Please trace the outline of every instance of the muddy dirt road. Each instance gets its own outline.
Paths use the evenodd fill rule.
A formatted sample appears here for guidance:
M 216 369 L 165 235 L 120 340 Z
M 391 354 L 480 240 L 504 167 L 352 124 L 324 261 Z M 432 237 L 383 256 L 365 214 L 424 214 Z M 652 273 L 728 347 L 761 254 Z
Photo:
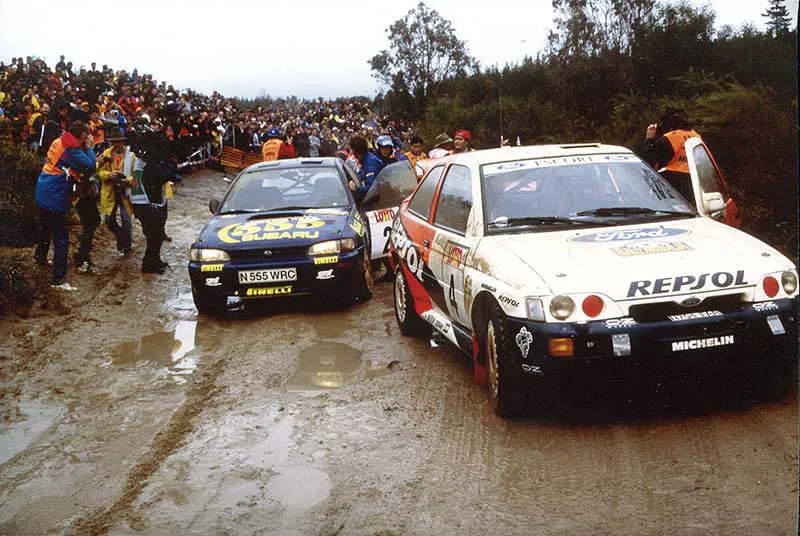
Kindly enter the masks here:
M 400 336 L 393 317 L 391 283 L 379 281 L 373 301 L 334 311 L 309 301 L 294 302 L 256 313 L 235 310 L 225 319 L 198 318 L 193 307 L 185 264 L 190 242 L 208 216 L 207 201 L 227 188 L 219 173 L 199 170 L 188 176 L 172 201 L 167 231 L 175 239 L 163 249 L 172 267 L 164 276 L 142 275 L 137 268 L 144 242 L 136 225 L 136 259 L 119 259 L 104 229 L 96 245 L 99 273 L 92 276 L 69 274 L 78 292 L 40 300 L 27 312 L 0 320 L 0 379 L 3 425 L 0 434 L 0 534 L 307 535 L 753 534 L 796 535 L 798 502 L 798 420 L 796 391 L 777 401 L 756 400 L 737 381 L 627 387 L 569 400 L 551 416 L 507 423 L 490 412 L 483 389 L 473 384 L 471 365 L 451 349 Z

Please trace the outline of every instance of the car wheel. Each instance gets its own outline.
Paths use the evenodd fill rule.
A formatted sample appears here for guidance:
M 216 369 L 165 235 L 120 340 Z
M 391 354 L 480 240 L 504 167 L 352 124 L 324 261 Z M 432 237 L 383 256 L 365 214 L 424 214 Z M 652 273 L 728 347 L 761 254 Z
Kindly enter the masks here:
M 420 317 L 416 311 L 412 297 L 403 273 L 399 265 L 394 275 L 394 308 L 396 320 L 401 334 L 408 336 L 424 336 L 430 334 L 430 326 Z
M 221 294 L 201 291 L 196 284 L 192 284 L 192 295 L 195 306 L 198 312 L 203 315 L 221 315 L 226 312 L 227 302 L 227 296 Z
M 493 302 L 489 309 L 483 340 L 487 371 L 487 387 L 491 404 L 496 414 L 505 417 L 521 416 L 526 408 L 526 398 L 521 379 L 521 363 L 508 331 L 508 326 L 504 314 L 497 303 Z
M 360 277 L 356 293 L 356 297 L 361 301 L 367 301 L 371 299 L 373 295 L 374 285 L 373 271 L 368 249 L 365 247 L 362 256 L 362 266 L 360 272 Z

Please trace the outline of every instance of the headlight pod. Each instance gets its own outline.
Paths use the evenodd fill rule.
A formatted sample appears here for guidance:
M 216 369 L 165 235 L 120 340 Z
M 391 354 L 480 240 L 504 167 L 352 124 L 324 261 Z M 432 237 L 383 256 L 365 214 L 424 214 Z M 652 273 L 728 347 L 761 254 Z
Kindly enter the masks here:
M 332 240 L 318 243 L 309 247 L 308 252 L 308 256 L 321 255 L 331 255 L 354 250 L 356 245 L 355 240 L 351 238 L 344 238 L 346 239 Z
M 230 256 L 225 251 L 216 249 L 206 249 L 192 248 L 190 251 L 190 261 L 207 262 L 221 262 L 230 260 Z
M 527 316 L 529 320 L 544 322 L 545 320 L 543 305 L 541 300 L 536 298 L 526 298 L 526 306 Z
M 781 282 L 783 289 L 788 295 L 792 295 L 797 289 L 797 276 L 793 272 L 787 271 L 782 273 L 781 278 Z
M 568 296 L 558 295 L 553 298 L 550 303 L 549 310 L 553 317 L 560 320 L 564 320 L 573 314 L 575 307 L 574 301 Z

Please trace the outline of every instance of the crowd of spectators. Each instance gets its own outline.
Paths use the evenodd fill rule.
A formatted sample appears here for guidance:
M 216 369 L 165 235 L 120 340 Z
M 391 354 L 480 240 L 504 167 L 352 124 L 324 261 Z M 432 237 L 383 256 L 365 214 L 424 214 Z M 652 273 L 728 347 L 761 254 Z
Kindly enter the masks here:
M 408 146 L 413 125 L 377 115 L 366 98 L 329 100 L 321 99 L 264 99 L 264 104 L 226 97 L 215 91 L 207 95 L 188 89 L 179 90 L 164 81 L 156 81 L 151 74 L 140 74 L 135 67 L 131 72 L 94 64 L 77 68 L 62 56 L 52 70 L 41 58 L 13 58 L 9 64 L 0 61 L 0 136 L 44 153 L 55 135 L 48 135 L 47 123 L 60 125 L 63 131 L 72 120 L 79 119 L 88 122 L 100 150 L 107 145 L 103 134 L 112 126 L 130 130 L 140 125 L 156 127 L 182 146 L 184 159 L 199 150 L 207 157 L 218 156 L 223 144 L 245 151 L 259 153 L 270 129 L 278 128 L 283 139 L 294 145 L 297 156 L 344 156 L 350 137 L 362 135 L 374 150 L 374 142 L 380 134 L 392 136 L 397 148 Z

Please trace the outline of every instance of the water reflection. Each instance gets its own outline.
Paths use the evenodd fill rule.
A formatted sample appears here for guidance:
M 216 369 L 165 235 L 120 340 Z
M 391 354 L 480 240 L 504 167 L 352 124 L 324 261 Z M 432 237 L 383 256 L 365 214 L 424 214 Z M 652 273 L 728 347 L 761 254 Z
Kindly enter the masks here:
M 297 369 L 284 386 L 289 392 L 319 391 L 338 388 L 353 384 L 367 378 L 380 376 L 388 373 L 387 364 L 361 359 L 361 351 L 345 344 L 328 341 L 323 341 L 312 345 L 299 353 Z
M 116 365 L 127 365 L 141 361 L 151 361 L 164 365 L 169 374 L 184 375 L 191 374 L 196 368 L 198 364 L 198 357 L 191 351 L 195 349 L 197 334 L 197 321 L 179 321 L 174 330 L 147 335 L 136 341 L 124 342 L 112 348 L 110 352 L 112 363 Z

